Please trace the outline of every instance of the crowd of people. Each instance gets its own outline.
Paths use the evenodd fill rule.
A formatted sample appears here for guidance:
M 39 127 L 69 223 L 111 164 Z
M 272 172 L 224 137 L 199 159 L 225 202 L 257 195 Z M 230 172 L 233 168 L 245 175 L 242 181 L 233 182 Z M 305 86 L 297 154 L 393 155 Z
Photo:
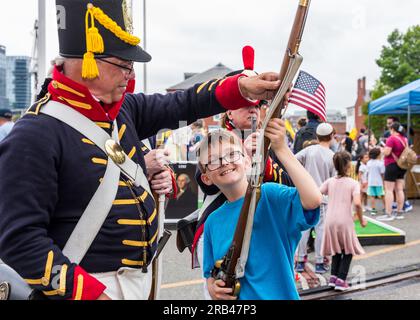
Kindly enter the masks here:
M 312 247 L 315 252 L 315 272 L 321 274 L 331 271 L 330 285 L 336 284 L 337 290 L 345 290 L 348 286 L 346 279 L 353 255 L 363 253 L 354 231 L 352 204 L 362 226 L 367 225 L 360 212 L 369 214 L 379 220 L 388 222 L 401 219 L 412 210 L 412 205 L 405 199 L 404 184 L 404 176 L 406 172 L 397 165 L 398 158 L 402 153 L 406 145 L 410 143 L 405 130 L 396 117 L 388 117 L 387 128 L 378 142 L 373 133 L 361 128 L 358 138 L 353 141 L 347 131 L 343 139 L 338 138 L 334 128 L 329 123 L 322 123 L 318 116 L 308 111 L 307 118 L 299 118 L 297 134 L 291 147 L 296 158 L 310 175 L 323 195 L 318 222 L 310 229 L 304 231 L 297 247 L 295 272 L 304 272 L 308 258 L 308 252 Z M 260 133 L 250 133 L 252 117 L 256 117 L 257 121 L 261 123 L 260 111 L 263 104 L 243 109 L 228 111 L 222 116 L 221 127 L 228 131 L 235 131 L 241 137 L 245 154 L 251 157 L 256 148 L 255 142 Z M 202 119 L 190 125 L 191 131 L 190 139 L 186 149 L 188 160 L 197 161 L 196 155 L 202 142 L 208 136 Z M 273 151 L 270 166 L 271 176 L 266 178 L 266 182 L 279 183 L 288 186 L 295 186 L 284 166 Z M 14 126 L 11 110 L 2 110 L 0 112 L 0 140 L 4 139 Z M 204 183 L 199 173 L 197 181 L 206 195 L 215 193 L 211 186 Z M 354 169 L 359 185 L 355 184 L 349 177 Z M 199 252 L 200 261 L 203 265 L 203 252 Z M 183 188 L 179 188 L 178 198 L 182 196 Z M 378 200 L 382 203 L 381 209 L 377 208 Z M 211 211 L 216 211 L 218 207 L 212 206 Z M 185 176 L 181 175 L 176 179 L 181 180 Z M 291 137 L 286 135 L 284 139 L 287 141 Z M 352 160 L 358 160 L 354 167 Z
M 315 253 L 315 272 L 319 274 L 332 272 L 328 284 L 338 290 L 347 290 L 349 286 L 347 280 L 353 255 L 363 255 L 364 251 L 357 238 L 354 222 L 358 220 L 362 228 L 367 225 L 363 212 L 381 221 L 390 221 L 403 218 L 413 208 L 405 198 L 404 187 L 404 176 L 406 172 L 397 165 L 397 161 L 408 142 L 404 128 L 394 116 L 387 119 L 387 128 L 379 143 L 373 134 L 362 129 L 354 142 L 348 134 L 340 142 L 332 125 L 322 122 L 318 116 L 308 111 L 307 117 L 299 120 L 297 133 L 292 145 L 286 142 L 291 138 L 286 134 L 283 121 L 272 130 L 278 139 L 273 140 L 267 165 L 271 174 L 265 177 L 268 199 L 277 193 L 282 194 L 282 189 L 272 189 L 274 184 L 297 190 L 303 202 L 298 205 L 291 194 L 276 201 L 283 203 L 287 198 L 303 210 L 302 221 L 295 221 L 296 225 L 288 225 L 297 235 L 291 243 L 296 242 L 296 253 L 287 257 L 294 262 L 296 272 L 307 272 L 308 254 L 312 246 Z M 230 211 L 240 207 L 244 195 L 238 181 L 246 182 L 246 176 L 241 173 L 238 178 L 220 178 L 218 169 L 237 170 L 242 157 L 251 158 L 256 149 L 256 140 L 261 133 L 250 131 L 253 117 L 261 124 L 261 104 L 242 109 L 228 111 L 222 116 L 221 129 L 207 134 L 204 129 L 203 120 L 199 120 L 191 125 L 191 138 L 186 150 L 189 160 L 198 160 L 197 182 L 206 196 L 221 192 L 217 205 L 210 206 L 201 222 L 202 228 L 198 235 L 199 244 L 198 257 L 206 282 L 205 296 L 214 299 L 234 299 L 222 281 L 211 278 L 215 261 L 228 249 L 229 235 L 236 218 L 232 216 L 232 221 L 225 219 Z M 280 291 L 268 290 L 270 281 L 281 281 L 277 279 L 265 278 L 262 283 L 251 283 L 243 289 L 241 297 L 268 299 L 296 297 L 293 290 Z M 231 145 L 217 150 L 235 148 L 234 152 L 215 157 L 216 164 L 208 163 L 199 156 L 206 142 L 212 144 L 215 135 L 220 135 L 219 144 L 227 139 Z M 322 195 L 318 215 L 313 211 L 316 206 L 305 206 L 296 176 L 315 186 L 314 189 Z M 1 130 L 8 133 L 13 126 L 10 110 L 0 110 Z M 185 185 L 190 182 L 189 177 L 180 174 L 177 178 L 178 190 L 177 199 L 182 197 L 184 189 L 180 187 L 182 178 Z M 261 215 L 282 209 L 268 206 Z M 287 149 L 281 143 L 277 151 L 272 147 L 278 143 L 280 137 Z M 162 155 L 166 164 L 169 160 L 169 153 L 165 151 Z M 255 285 L 265 289 L 257 293 L 251 288 Z M 290 161 L 298 161 L 302 167 L 291 166 Z M 285 150 L 293 152 L 294 156 L 284 157 Z M 238 185 L 231 191 L 232 182 L 228 179 L 233 179 Z M 221 224 L 215 220 L 222 218 L 224 227 L 221 234 Z M 263 235 L 274 234 L 269 230 L 263 229 Z M 282 259 L 274 257 L 271 262 L 276 264 Z M 279 239 L 272 238 L 270 242 L 279 244 Z M 377 209 L 378 200 L 382 202 L 382 209 Z M 232 144 L 232 136 L 240 139 Z M 291 275 L 284 285 L 288 288 Z M 223 234 L 223 239 L 213 239 Z M 286 252 L 294 247 L 278 251 Z M 282 221 L 272 227 L 278 228 Z M 260 254 L 268 255 L 263 249 Z M 252 256 L 251 261 L 260 259 Z M 297 208 L 289 209 L 296 213 Z M 219 245 L 214 249 L 214 242 Z M 308 218 L 309 211 L 313 215 Z M 316 198 L 316 193 L 311 196 Z
M 352 167 L 352 157 L 349 151 L 349 135 L 343 140 L 340 147 L 335 139 L 336 133 L 334 129 L 330 124 L 321 122 L 318 116 L 308 111 L 308 124 L 297 132 L 294 148 L 296 158 L 301 162 L 316 182 L 319 189 L 324 196 L 320 209 L 320 218 L 314 229 L 315 233 L 315 273 L 322 274 L 331 271 L 329 285 L 340 291 L 348 289 L 347 277 L 353 256 L 364 252 L 357 238 L 355 230 L 353 215 L 353 206 L 356 211 L 356 216 L 361 226 L 365 227 L 367 223 L 363 218 L 360 195 L 360 186 L 354 179 L 350 178 Z M 295 270 L 300 273 L 307 271 L 306 266 L 308 259 L 308 240 L 312 233 L 308 230 L 302 234 L 302 238 L 298 247 Z
M 357 157 L 356 173 L 361 185 L 362 198 L 365 212 L 368 212 L 379 220 L 386 221 L 392 221 L 395 219 L 404 219 L 404 214 L 411 212 L 413 207 L 406 198 L 404 179 L 406 170 L 399 167 L 397 163 L 406 146 L 412 144 L 406 132 L 406 128 L 400 124 L 399 119 L 395 117 L 389 117 L 387 120 L 387 129 L 378 144 L 375 139 L 371 139 L 371 143 Z M 377 211 L 376 202 L 378 199 L 382 201 L 383 209 Z
M 409 142 L 406 136 L 406 130 L 400 123 L 398 118 L 390 116 L 387 120 L 387 128 L 379 144 L 372 132 L 362 129 L 356 140 L 351 139 L 349 133 L 337 144 L 332 137 L 334 130 L 326 124 L 318 124 L 315 116 L 308 113 L 309 124 L 301 128 L 297 134 L 294 149 L 296 156 L 310 173 L 320 187 L 323 194 L 328 196 L 328 201 L 324 198 L 321 208 L 320 220 L 314 229 L 316 234 L 314 250 L 316 263 L 314 272 L 322 274 L 330 270 L 328 257 L 332 256 L 331 275 L 329 284 L 339 290 L 345 290 L 348 286 L 346 280 L 352 256 L 363 252 L 354 230 L 353 213 L 352 204 L 361 226 L 365 227 L 367 223 L 363 218 L 362 212 L 367 213 L 379 220 L 389 222 L 395 219 L 401 219 L 412 210 L 412 205 L 405 199 L 404 180 L 406 170 L 400 168 L 397 162 Z M 296 272 L 304 272 L 307 259 L 308 237 L 311 233 L 307 230 L 302 236 L 297 255 Z M 350 178 L 354 166 L 358 182 Z M 377 209 L 377 200 L 382 201 L 382 210 Z M 357 160 L 356 166 L 352 165 L 353 160 Z
M 411 205 L 404 201 L 404 176 L 407 171 L 397 166 L 397 161 L 408 142 L 405 136 L 405 131 L 396 118 L 389 117 L 388 126 L 380 145 L 371 132 L 362 129 L 357 139 L 353 140 L 348 132 L 342 141 L 337 141 L 335 129 L 329 123 L 323 123 L 318 116 L 308 111 L 306 119 L 300 119 L 295 141 L 291 148 L 294 152 L 293 161 L 298 160 L 302 169 L 290 168 L 288 163 L 280 157 L 279 165 L 285 169 L 284 173 L 290 178 L 288 186 L 296 186 L 300 195 L 299 184 L 294 178 L 295 173 L 290 170 L 303 170 L 311 176 L 305 178 L 307 183 L 316 185 L 316 189 L 323 195 L 317 218 L 311 221 L 300 221 L 301 230 L 295 256 L 286 255 L 288 260 L 294 260 L 295 272 L 307 272 L 308 250 L 311 245 L 310 238 L 314 230 L 315 272 L 322 275 L 330 270 L 331 274 L 328 284 L 337 290 L 344 291 L 350 287 L 347 280 L 353 256 L 365 254 L 355 232 L 355 220 L 364 228 L 369 224 L 362 214 L 367 213 L 382 221 L 392 221 L 396 219 L 404 219 L 404 215 L 412 209 Z M 243 191 L 231 194 L 232 190 L 224 186 L 225 179 L 214 176 L 214 171 L 222 168 L 227 171 L 233 170 L 237 159 L 225 157 L 225 167 L 221 161 L 216 169 L 206 171 L 210 165 L 200 165 L 202 176 L 206 176 L 206 187 L 217 185 L 225 196 L 226 201 L 217 208 L 212 208 L 214 214 L 207 218 L 204 234 L 204 258 L 201 262 L 204 268 L 204 276 L 207 280 L 207 290 L 213 299 L 232 299 L 230 289 L 225 289 L 223 281 L 214 279 L 211 272 L 216 261 L 223 257 L 222 253 L 226 253 L 232 234 L 232 227 L 243 201 Z M 282 293 L 270 291 L 269 283 L 261 283 L 252 278 L 259 275 L 252 269 L 250 278 L 246 280 L 247 285 L 266 289 L 267 297 L 255 292 L 249 294 L 247 286 L 245 295 L 261 298 L 278 298 Z M 242 120 L 248 119 L 253 110 L 242 109 Z M 278 140 L 287 140 L 286 134 L 276 131 Z M 212 146 L 212 138 L 216 133 L 210 133 L 208 138 L 203 139 Z M 376 208 L 377 200 L 382 200 L 383 206 L 382 211 Z M 234 219 L 221 228 L 221 219 L 230 219 Z M 242 147 L 246 151 L 250 143 L 246 138 Z M 229 117 L 224 117 L 223 124 L 228 119 L 228 128 L 233 127 Z M 258 253 L 265 256 L 270 254 L 264 249 Z M 269 238 L 266 243 L 273 241 L 281 243 L 278 239 Z M 259 215 L 270 215 L 271 210 L 268 206 L 267 212 Z M 263 229 L 266 236 L 273 232 Z M 290 236 L 288 240 L 293 243 L 294 238 Z M 220 239 L 220 233 L 224 233 L 223 240 Z M 260 230 L 256 228 L 255 232 L 259 234 Z M 359 159 L 356 166 L 354 159 Z M 248 137 L 255 139 L 258 135 Z

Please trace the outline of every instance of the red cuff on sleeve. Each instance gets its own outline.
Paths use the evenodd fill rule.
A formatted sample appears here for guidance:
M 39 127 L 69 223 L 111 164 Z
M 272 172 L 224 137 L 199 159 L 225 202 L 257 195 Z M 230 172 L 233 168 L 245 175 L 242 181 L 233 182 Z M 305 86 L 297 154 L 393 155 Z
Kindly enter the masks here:
M 238 82 L 240 77 L 247 77 L 243 73 L 238 75 L 226 78 L 216 89 L 215 95 L 218 101 L 225 109 L 230 110 L 236 110 L 241 108 L 253 106 L 258 105 L 259 101 L 252 102 L 244 98 L 239 90 L 239 86 Z
M 273 170 L 274 172 L 273 163 L 273 159 L 272 161 L 271 157 L 268 157 L 266 165 L 265 175 L 264 177 L 264 181 L 267 182 L 273 181 L 273 177 L 274 175 Z
M 106 286 L 93 277 L 80 267 L 76 266 L 74 273 L 74 281 L 73 279 L 74 284 L 73 289 L 72 300 L 96 300 L 103 293 L 106 288 Z

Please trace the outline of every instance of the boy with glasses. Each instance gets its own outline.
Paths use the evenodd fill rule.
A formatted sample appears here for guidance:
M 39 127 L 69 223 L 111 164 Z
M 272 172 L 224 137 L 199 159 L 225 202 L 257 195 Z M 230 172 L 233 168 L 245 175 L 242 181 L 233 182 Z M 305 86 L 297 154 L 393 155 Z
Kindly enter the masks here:
M 243 300 L 256 299 L 285 299 L 290 300 L 299 298 L 294 281 L 293 260 L 296 248 L 301 236 L 301 232 L 314 226 L 318 220 L 321 195 L 313 179 L 296 159 L 285 143 L 285 127 L 283 120 L 275 119 L 270 122 L 264 135 L 271 140 L 271 146 L 279 160 L 284 164 L 297 188 L 293 188 L 268 182 L 262 186 L 260 199 L 255 214 L 248 260 L 245 270 L 245 276 L 241 280 L 241 290 L 239 298 Z M 212 299 L 234 300 L 231 288 L 224 288 L 224 282 L 213 278 L 211 273 L 216 261 L 222 259 L 227 252 L 232 240 L 248 184 L 247 173 L 251 165 L 251 161 L 244 151 L 243 145 L 236 135 L 225 130 L 211 132 L 199 149 L 199 165 L 204 183 L 208 185 L 216 185 L 228 200 L 207 219 L 204 229 L 204 276 L 207 280 L 208 291 Z

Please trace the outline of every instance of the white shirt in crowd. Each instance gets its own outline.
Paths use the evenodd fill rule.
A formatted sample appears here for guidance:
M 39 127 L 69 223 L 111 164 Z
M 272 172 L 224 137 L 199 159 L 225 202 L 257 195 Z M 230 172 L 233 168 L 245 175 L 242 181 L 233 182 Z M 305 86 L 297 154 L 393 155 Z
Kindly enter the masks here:
M 362 173 L 361 177 L 361 181 L 362 183 L 366 183 L 368 180 L 368 169 L 366 164 L 362 163 L 361 164 L 359 169 L 360 170 L 358 171 Z
M 368 186 L 370 187 L 379 186 L 383 186 L 383 180 L 382 176 L 385 172 L 385 166 L 383 161 L 382 160 L 374 159 L 376 160 L 370 159 L 367 164 L 368 174 Z
M 301 163 L 313 178 L 316 183 L 319 187 L 327 180 L 335 175 L 335 170 L 333 161 L 334 153 L 329 149 L 320 145 L 312 145 L 302 150 L 296 154 L 296 157 Z

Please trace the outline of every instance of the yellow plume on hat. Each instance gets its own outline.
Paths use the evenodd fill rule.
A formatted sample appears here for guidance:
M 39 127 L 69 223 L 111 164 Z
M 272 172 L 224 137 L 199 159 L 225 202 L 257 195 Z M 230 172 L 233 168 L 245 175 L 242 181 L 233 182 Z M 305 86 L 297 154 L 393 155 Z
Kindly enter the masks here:
M 83 58 L 82 73 L 82 77 L 86 79 L 93 79 L 98 77 L 99 73 L 94 54 L 97 53 L 101 54 L 105 51 L 103 39 L 95 25 L 95 19 L 105 28 L 112 32 L 116 37 L 132 46 L 137 46 L 140 42 L 139 38 L 125 31 L 113 20 L 99 8 L 94 6 L 91 2 L 87 6 L 87 10 L 85 19 L 86 39 L 86 52 Z

